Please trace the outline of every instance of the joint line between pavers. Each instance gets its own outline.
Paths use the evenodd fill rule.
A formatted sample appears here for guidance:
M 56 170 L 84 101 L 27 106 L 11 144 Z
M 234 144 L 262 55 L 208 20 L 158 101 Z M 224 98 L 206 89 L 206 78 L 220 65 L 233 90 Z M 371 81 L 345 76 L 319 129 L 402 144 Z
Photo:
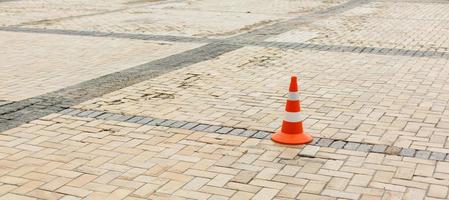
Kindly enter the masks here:
M 70 108 L 59 112 L 60 114 L 78 117 L 84 117 L 102 120 L 107 120 L 139 124 L 144 125 L 158 126 L 170 128 L 176 128 L 220 134 L 224 134 L 261 139 L 269 139 L 272 134 L 272 132 L 238 127 L 215 125 L 193 122 L 157 118 L 132 115 L 125 115 L 117 113 L 101 111 L 74 109 Z M 312 142 L 307 145 L 326 147 L 370 153 L 377 153 L 389 155 L 393 155 L 431 160 L 444 161 L 449 161 L 449 154 L 445 153 L 425 150 L 420 150 L 409 148 L 403 148 L 389 145 L 364 143 L 360 142 L 355 142 L 325 138 L 315 137 Z

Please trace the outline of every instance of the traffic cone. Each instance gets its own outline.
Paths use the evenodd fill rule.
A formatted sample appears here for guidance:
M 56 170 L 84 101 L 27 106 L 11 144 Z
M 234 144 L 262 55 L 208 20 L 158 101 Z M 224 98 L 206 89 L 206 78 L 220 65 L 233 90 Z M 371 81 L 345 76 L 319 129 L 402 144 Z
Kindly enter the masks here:
M 300 113 L 301 110 L 300 105 L 298 89 L 297 78 L 296 76 L 292 76 L 291 79 L 288 98 L 286 104 L 286 112 L 285 117 L 283 121 L 281 130 L 277 132 L 272 136 L 272 140 L 279 143 L 286 144 L 305 144 L 311 142 L 313 138 L 309 135 L 304 133 L 303 129 L 303 125 Z

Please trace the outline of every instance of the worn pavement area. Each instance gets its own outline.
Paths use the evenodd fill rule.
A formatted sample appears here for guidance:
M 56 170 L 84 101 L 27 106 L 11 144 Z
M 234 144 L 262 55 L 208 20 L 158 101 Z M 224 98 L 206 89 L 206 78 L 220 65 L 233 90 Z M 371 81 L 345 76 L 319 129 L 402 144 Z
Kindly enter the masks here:
M 334 200 L 338 199 L 379 200 L 402 199 L 419 200 L 449 199 L 449 0 L 124 0 L 0 0 L 0 88 L 0 199 L 10 200 L 31 199 L 94 200 L 113 199 L 203 199 L 212 200 L 275 199 Z M 304 129 L 315 138 L 309 145 L 279 145 L 270 140 L 271 134 L 280 128 L 291 74 L 298 74 Z

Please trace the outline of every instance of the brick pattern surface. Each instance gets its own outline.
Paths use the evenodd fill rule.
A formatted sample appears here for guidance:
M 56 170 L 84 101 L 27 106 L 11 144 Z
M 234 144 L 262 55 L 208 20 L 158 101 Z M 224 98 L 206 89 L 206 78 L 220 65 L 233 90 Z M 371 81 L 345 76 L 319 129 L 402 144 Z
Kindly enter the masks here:
M 346 54 L 312 51 L 283 50 L 272 48 L 246 47 L 221 56 L 217 59 L 196 64 L 106 95 L 86 102 L 76 107 L 86 109 L 102 110 L 135 115 L 220 125 L 269 131 L 273 132 L 279 128 L 282 119 L 289 75 L 299 73 L 300 86 L 305 128 L 313 135 L 327 138 L 366 143 L 391 145 L 403 148 L 410 148 L 448 153 L 447 139 L 449 116 L 445 109 L 449 97 L 447 73 L 447 59 L 416 58 L 354 54 Z
M 301 0 L 297 1 L 279 0 L 275 1 L 265 0 L 252 0 L 248 1 L 230 0 L 226 1 L 214 0 L 205 0 L 203 1 L 177 1 L 154 5 L 146 5 L 136 6 L 120 11 L 83 17 L 76 17 L 59 20 L 46 20 L 45 23 L 23 24 L 27 27 L 41 27 L 57 29 L 68 29 L 110 32 L 133 33 L 145 33 L 167 35 L 175 35 L 201 37 L 227 37 L 258 28 L 268 24 L 295 17 L 299 13 L 303 13 L 321 10 L 346 2 L 346 0 L 334 0 L 330 1 L 322 0 Z
M 96 119 L 119 121 L 120 122 L 136 123 L 144 125 L 161 126 L 171 128 L 179 128 L 188 130 L 222 134 L 226 134 L 261 139 L 270 139 L 273 133 L 265 131 L 231 127 L 192 122 L 157 118 L 141 116 L 126 115 L 115 113 L 90 110 L 66 109 L 58 113 L 79 117 L 88 117 Z M 344 149 L 365 152 L 371 152 L 392 155 L 398 155 L 408 157 L 414 157 L 424 159 L 449 161 L 449 153 L 438 152 L 434 152 L 426 150 L 419 150 L 411 148 L 403 148 L 395 146 L 379 144 L 373 144 L 358 142 L 353 142 L 341 140 L 317 137 L 315 136 L 312 142 L 308 144 L 310 148 L 305 149 L 300 155 L 309 156 L 314 156 L 317 148 L 312 146 L 331 147 L 337 149 Z
M 29 25 L 49 22 L 49 20 L 56 20 L 75 18 L 79 16 L 85 16 L 94 15 L 98 13 L 109 12 L 116 10 L 125 9 L 131 5 L 126 4 L 126 0 L 98 0 L 86 2 L 81 0 L 60 1 L 56 0 L 24 0 L 22 1 L 0 1 L 0 26 L 22 25 L 29 24 Z M 146 1 L 142 1 L 143 4 Z
M 440 0 L 403 0 L 395 1 L 373 0 L 303 0 L 295 1 L 247 0 L 157 1 L 149 0 L 47 1 L 0 1 L 0 30 L 5 48 L 0 51 L 1 69 L 5 71 L 0 78 L 0 199 L 240 199 L 448 199 L 449 181 L 449 113 L 447 108 L 449 96 L 447 2 Z M 299 74 L 305 130 L 316 137 L 311 145 L 286 146 L 277 144 L 268 139 L 281 123 L 289 78 L 293 74 Z
M 449 176 L 449 166 L 446 162 L 362 152 L 324 147 L 274 145 L 272 141 L 230 135 L 226 135 L 124 122 L 97 120 L 90 118 L 53 114 L 17 128 L 3 132 L 0 140 L 3 166 L 0 177 L 2 198 L 45 199 L 71 198 L 102 199 L 159 199 L 168 197 L 172 198 L 207 199 L 269 199 L 273 198 L 286 199 L 335 199 L 339 198 L 352 199 L 399 199 L 427 197 L 445 199 L 447 195 Z
M 419 50 L 424 51 L 449 51 L 449 22 L 448 24 L 449 15 L 447 11 L 449 8 L 449 4 L 417 2 L 410 2 L 386 1 L 380 2 L 374 1 L 349 10 L 342 14 L 334 17 L 316 21 L 310 24 L 301 27 L 294 31 L 295 35 L 302 36 L 303 40 L 315 44 L 341 45 L 352 46 L 375 47 Z M 292 37 L 290 32 L 282 35 L 273 37 L 269 40 L 287 42 L 297 42 L 300 37 Z
M 101 76 L 126 69 L 141 64 L 200 46 L 202 44 L 188 43 L 180 43 L 143 41 L 137 41 L 126 39 L 116 39 L 92 37 L 68 36 L 25 33 L 0 32 L 0 45 L 9 47 L 0 49 L 0 60 L 4 63 L 1 67 L 2 72 L 0 75 L 0 99 L 15 101 L 37 96 Z

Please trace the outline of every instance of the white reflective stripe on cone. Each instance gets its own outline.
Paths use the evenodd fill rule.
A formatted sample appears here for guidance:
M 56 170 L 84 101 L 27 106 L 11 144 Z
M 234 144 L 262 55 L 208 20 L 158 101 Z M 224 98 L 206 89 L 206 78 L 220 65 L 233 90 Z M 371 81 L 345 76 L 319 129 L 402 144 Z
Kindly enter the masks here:
M 297 92 L 289 92 L 288 96 L 288 100 L 295 100 L 293 101 L 299 100 L 299 93 Z
M 287 112 L 286 111 L 284 120 L 290 122 L 302 122 L 302 120 L 301 113 L 299 112 Z

